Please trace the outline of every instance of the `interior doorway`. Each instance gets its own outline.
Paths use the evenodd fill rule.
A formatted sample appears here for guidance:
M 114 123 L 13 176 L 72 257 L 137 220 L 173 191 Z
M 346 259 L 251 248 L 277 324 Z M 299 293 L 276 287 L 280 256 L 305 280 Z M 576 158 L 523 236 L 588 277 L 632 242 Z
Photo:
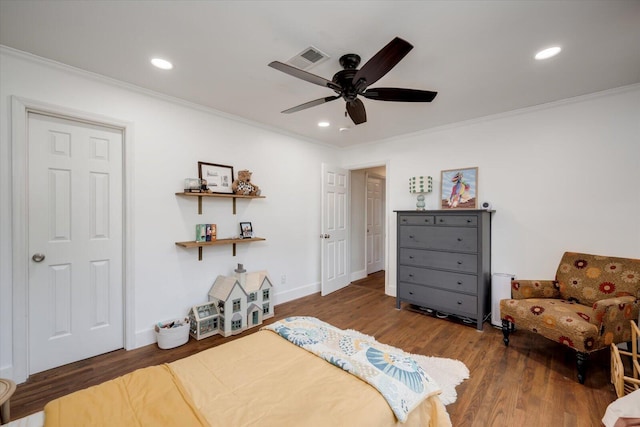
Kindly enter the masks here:
M 30 169 L 30 146 L 29 117 L 32 113 L 60 119 L 70 119 L 82 126 L 106 128 L 118 134 L 121 151 L 118 155 L 112 150 L 106 150 L 108 137 L 97 137 L 92 139 L 91 154 L 97 162 L 103 162 L 108 157 L 120 162 L 121 170 L 117 173 L 121 179 L 118 185 L 122 190 L 118 198 L 120 223 L 116 230 L 107 219 L 105 198 L 112 186 L 106 184 L 107 171 L 98 170 L 87 182 L 96 184 L 92 188 L 96 189 L 91 197 L 96 215 L 88 215 L 92 211 L 87 208 L 87 218 L 91 219 L 89 230 L 95 230 L 95 240 L 102 244 L 108 240 L 105 236 L 118 234 L 122 237 L 118 241 L 121 264 L 116 280 L 120 279 L 122 295 L 116 298 L 120 300 L 118 347 L 135 348 L 134 295 L 134 281 L 132 265 L 124 254 L 133 254 L 132 224 L 133 210 L 132 160 L 134 151 L 132 124 L 121 120 L 28 99 L 11 96 L 11 149 L 13 170 L 12 195 L 12 259 L 13 295 L 12 299 L 13 363 L 11 367 L 11 377 L 17 384 L 26 381 L 30 372 L 30 331 L 28 319 L 34 310 L 29 297 L 31 270 L 41 261 L 52 258 L 54 251 L 41 252 L 39 248 L 31 247 L 30 236 L 35 235 L 31 225 L 29 190 L 34 185 L 28 186 Z M 95 284 L 93 291 L 105 290 L 108 276 L 106 267 L 113 262 L 101 262 L 106 258 L 98 253 L 98 261 L 93 263 Z M 104 303 L 97 310 L 92 310 L 94 329 L 103 329 L 107 322 L 111 325 L 104 292 L 99 295 L 94 292 L 94 296 L 101 296 L 96 300 Z M 59 132 L 55 138 L 49 138 L 49 148 L 64 153 L 67 146 L 65 132 Z M 64 210 L 69 204 L 64 192 L 56 192 L 57 200 L 66 202 L 58 204 L 59 209 L 57 218 L 68 218 Z M 51 174 L 63 178 L 67 174 L 63 166 L 55 166 Z M 63 221 L 54 223 L 57 231 L 65 230 Z M 36 189 L 50 196 L 53 192 L 46 187 Z M 69 190 L 66 194 L 72 193 L 85 190 Z M 58 277 L 65 280 L 64 273 Z M 42 324 L 47 319 L 38 319 Z M 77 194 L 72 200 L 78 201 Z M 65 324 L 58 321 L 57 326 Z M 62 285 L 59 290 L 66 290 Z M 56 320 L 66 320 L 62 317 Z
M 351 250 L 351 282 L 365 278 L 370 274 L 385 275 L 385 288 L 388 280 L 385 271 L 387 263 L 387 249 L 386 176 L 387 166 L 383 164 L 361 168 L 354 167 L 350 169 L 350 204 L 351 236 L 350 240 Z

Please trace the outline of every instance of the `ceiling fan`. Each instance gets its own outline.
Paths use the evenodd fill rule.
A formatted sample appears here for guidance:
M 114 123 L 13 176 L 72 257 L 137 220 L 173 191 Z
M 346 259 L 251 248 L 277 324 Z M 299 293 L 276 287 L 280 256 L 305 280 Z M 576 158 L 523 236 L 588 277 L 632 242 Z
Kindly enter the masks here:
M 369 99 L 385 101 L 412 102 L 431 102 L 438 92 L 401 88 L 369 88 L 369 86 L 377 81 L 387 73 L 409 53 L 413 46 L 403 39 L 396 37 L 378 52 L 358 70 L 361 59 L 358 54 L 347 54 L 342 56 L 339 61 L 344 69 L 338 72 L 329 80 L 281 62 L 275 60 L 267 65 L 278 70 L 311 83 L 332 89 L 337 95 L 317 99 L 282 111 L 287 114 L 299 111 L 335 100 L 342 97 L 346 102 L 346 112 L 356 125 L 363 123 L 367 121 L 364 104 L 357 96 L 362 96 Z

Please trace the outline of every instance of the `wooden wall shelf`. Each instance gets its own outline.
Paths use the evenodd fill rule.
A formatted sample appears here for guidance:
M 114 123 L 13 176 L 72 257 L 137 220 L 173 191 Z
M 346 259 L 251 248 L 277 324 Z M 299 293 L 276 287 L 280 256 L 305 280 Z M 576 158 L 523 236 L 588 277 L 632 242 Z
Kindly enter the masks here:
M 205 197 L 223 198 L 232 199 L 232 206 L 233 214 L 236 215 L 236 199 L 250 199 L 265 198 L 265 196 L 249 196 L 233 194 L 202 193 L 178 192 L 177 191 L 176 195 L 186 197 L 198 197 L 198 214 L 202 215 L 202 198 Z
M 198 248 L 199 258 L 200 262 L 202 259 L 202 248 L 205 246 L 232 245 L 232 250 L 233 256 L 236 256 L 236 244 L 243 243 L 249 243 L 259 241 L 265 241 L 265 238 L 253 237 L 255 238 L 237 239 L 218 239 L 214 241 L 204 242 L 191 241 L 179 242 L 175 242 L 176 245 L 181 247 L 188 248 Z

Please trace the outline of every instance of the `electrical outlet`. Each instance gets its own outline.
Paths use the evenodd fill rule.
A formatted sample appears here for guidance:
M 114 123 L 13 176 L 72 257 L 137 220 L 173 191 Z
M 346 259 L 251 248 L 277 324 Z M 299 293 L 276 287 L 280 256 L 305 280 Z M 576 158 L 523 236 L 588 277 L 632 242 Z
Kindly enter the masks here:
M 286 275 L 284 274 L 282 275 L 281 276 L 281 284 L 286 284 Z

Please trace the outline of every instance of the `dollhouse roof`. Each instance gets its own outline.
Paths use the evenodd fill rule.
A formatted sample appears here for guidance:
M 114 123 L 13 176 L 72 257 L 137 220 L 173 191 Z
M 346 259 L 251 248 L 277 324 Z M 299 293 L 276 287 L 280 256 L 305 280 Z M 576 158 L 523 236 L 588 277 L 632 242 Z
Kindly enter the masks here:
M 245 281 L 245 292 L 250 293 L 255 292 L 263 288 L 265 283 L 270 287 L 273 286 L 268 276 L 267 271 L 256 271 L 258 272 L 247 273 Z
M 226 301 L 236 285 L 246 294 L 245 290 L 242 287 L 235 277 L 225 276 L 219 275 L 210 289 L 209 294 L 210 297 L 223 301 Z
M 210 302 L 208 303 L 194 306 L 189 310 L 199 319 L 201 319 L 213 316 L 219 314 L 215 303 Z

